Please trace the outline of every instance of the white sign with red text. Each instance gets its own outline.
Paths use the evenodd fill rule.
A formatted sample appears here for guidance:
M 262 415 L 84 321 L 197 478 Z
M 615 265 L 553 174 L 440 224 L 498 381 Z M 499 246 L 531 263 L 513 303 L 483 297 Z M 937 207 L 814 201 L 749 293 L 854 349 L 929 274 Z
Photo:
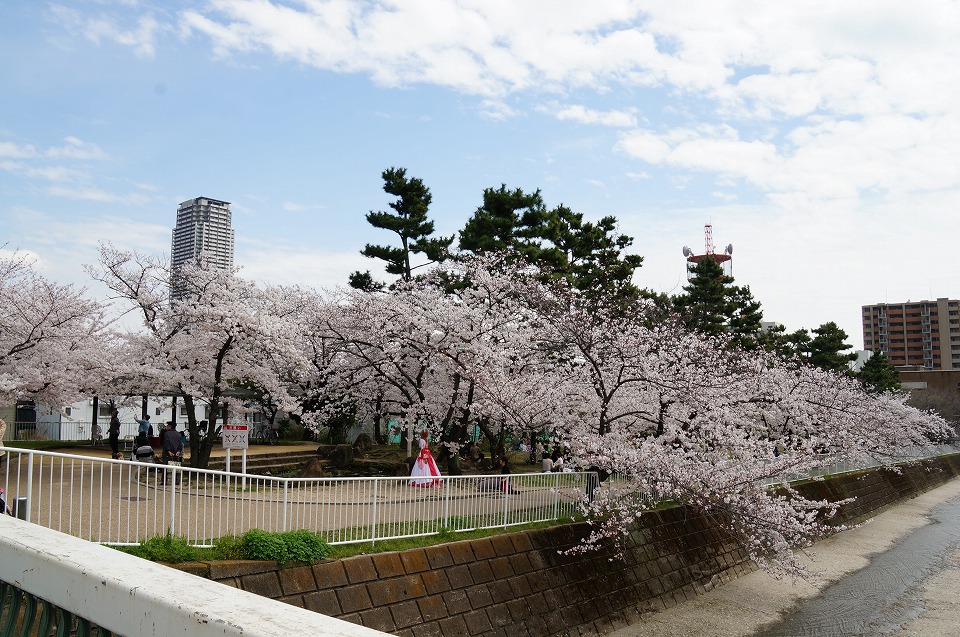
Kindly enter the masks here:
M 222 445 L 224 449 L 240 449 L 244 450 L 248 449 L 249 431 L 247 424 L 224 424 L 222 428 Z

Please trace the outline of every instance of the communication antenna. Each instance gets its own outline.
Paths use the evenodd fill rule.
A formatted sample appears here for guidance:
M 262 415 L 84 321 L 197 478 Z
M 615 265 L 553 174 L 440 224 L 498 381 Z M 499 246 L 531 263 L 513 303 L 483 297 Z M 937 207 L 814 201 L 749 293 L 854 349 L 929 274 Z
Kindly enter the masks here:
M 712 229 L 712 223 L 708 223 L 704 225 L 704 241 L 705 249 L 703 254 L 699 255 L 695 254 L 688 246 L 683 246 L 683 254 L 687 262 L 687 281 L 691 280 L 695 277 L 694 272 L 698 263 L 704 259 L 709 259 L 714 261 L 721 266 L 724 276 L 728 277 L 732 277 L 732 259 L 733 247 L 732 243 L 726 245 L 722 254 L 716 254 Z

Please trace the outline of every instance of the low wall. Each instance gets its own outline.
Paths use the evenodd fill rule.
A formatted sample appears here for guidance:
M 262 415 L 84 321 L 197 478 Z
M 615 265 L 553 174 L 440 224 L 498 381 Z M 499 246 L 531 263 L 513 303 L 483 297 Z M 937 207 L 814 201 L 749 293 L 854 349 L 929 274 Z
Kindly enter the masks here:
M 563 550 L 576 545 L 589 531 L 588 524 L 573 524 L 405 551 L 281 568 L 267 562 L 210 562 L 189 569 L 210 579 L 327 615 L 405 637 L 455 637 L 547 637 L 560 634 L 598 635 L 627 624 L 644 612 L 670 607 L 756 568 L 741 545 L 719 530 L 708 518 L 680 508 L 644 513 L 627 539 L 622 560 L 608 551 L 564 556 Z M 856 522 L 900 501 L 940 485 L 960 475 L 960 455 L 909 464 L 900 473 L 881 468 L 800 485 L 798 489 L 807 497 L 835 501 L 855 497 L 842 511 L 837 522 Z

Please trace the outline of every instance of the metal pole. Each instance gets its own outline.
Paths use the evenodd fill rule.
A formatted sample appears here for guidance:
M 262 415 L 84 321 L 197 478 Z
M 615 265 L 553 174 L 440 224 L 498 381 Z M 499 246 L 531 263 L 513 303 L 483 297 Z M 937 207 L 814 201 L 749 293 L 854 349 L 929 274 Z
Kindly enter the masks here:
M 450 527 L 450 514 L 449 510 L 450 504 L 450 492 L 451 492 L 449 480 L 443 482 L 441 488 L 444 488 L 444 526 L 449 529 Z
M 28 499 L 25 497 L 15 497 L 12 502 L 12 510 L 15 517 L 24 521 L 28 521 Z
M 372 516 L 371 525 L 372 523 L 371 536 L 371 545 L 375 544 L 377 537 L 377 528 L 378 526 L 377 521 L 378 511 L 377 507 L 378 497 L 378 491 L 379 479 L 374 478 L 373 487 L 373 495 Z
M 169 483 L 168 485 L 170 489 L 169 506 L 169 514 L 170 518 L 169 533 L 173 537 L 175 529 L 175 511 L 176 479 L 176 468 L 169 465 L 167 465 L 167 471 L 169 471 Z
M 503 500 L 503 527 L 506 528 L 508 524 L 508 506 L 510 498 L 508 490 L 504 490 L 504 485 L 501 479 L 500 488 L 501 496 Z
M 18 509 L 17 517 L 24 520 L 29 520 L 30 503 L 32 502 L 33 478 L 34 455 L 31 451 L 28 456 L 27 489 L 26 503 L 24 505 L 24 514 L 21 516 Z
M 94 395 L 92 401 L 91 431 L 91 444 L 94 444 L 96 441 L 95 433 L 97 429 L 98 423 L 99 399 L 97 395 Z

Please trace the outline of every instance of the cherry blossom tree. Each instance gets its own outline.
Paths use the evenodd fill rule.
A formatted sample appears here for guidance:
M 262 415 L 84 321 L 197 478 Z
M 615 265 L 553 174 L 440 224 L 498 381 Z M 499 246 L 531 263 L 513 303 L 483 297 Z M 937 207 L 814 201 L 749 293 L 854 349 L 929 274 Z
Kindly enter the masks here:
M 178 281 L 184 292 L 181 300 L 169 302 L 169 270 L 164 262 L 149 256 L 101 245 L 99 265 L 87 268 L 93 278 L 105 284 L 123 302 L 142 317 L 143 330 L 126 335 L 126 355 L 112 385 L 113 392 L 134 395 L 145 393 L 168 393 L 183 400 L 187 412 L 192 464 L 205 468 L 228 403 L 234 409 L 241 409 L 250 387 L 273 396 L 282 410 L 295 411 L 297 407 L 284 383 L 263 360 L 273 357 L 297 356 L 292 343 L 288 309 L 279 301 L 284 295 L 260 288 L 230 272 L 200 263 L 184 265 L 178 272 Z M 197 404 L 206 404 L 209 436 L 200 429 L 195 413 Z
M 638 305 L 633 319 L 582 303 L 575 293 L 554 288 L 531 296 L 542 317 L 544 350 L 554 351 L 554 358 L 572 361 L 584 391 L 568 393 L 590 398 L 558 412 L 557 435 L 571 449 L 576 465 L 599 467 L 626 477 L 640 494 L 677 501 L 712 515 L 742 540 L 756 561 L 777 572 L 801 572 L 790 549 L 807 544 L 827 531 L 826 520 L 839 504 L 806 500 L 788 487 L 787 479 L 796 473 L 812 470 L 842 458 L 873 457 L 893 461 L 905 446 L 922 445 L 946 433 L 942 419 L 906 407 L 903 396 L 867 394 L 855 380 L 799 363 L 790 363 L 768 353 L 731 348 L 728 338 L 687 332 L 676 321 L 656 322 L 644 319 L 644 306 Z M 642 508 L 635 498 L 595 503 L 607 516 L 595 535 L 597 540 L 619 534 Z M 770 491 L 770 483 L 780 484 L 780 491 Z
M 85 297 L 85 290 L 47 280 L 37 272 L 34 261 L 24 253 L 14 252 L 0 258 L 0 402 L 12 402 L 22 399 L 31 399 L 57 407 L 75 400 L 89 392 L 91 382 L 100 372 L 103 365 L 103 354 L 110 344 L 104 308 L 100 304 Z
M 630 484 L 629 493 L 686 504 L 713 517 L 742 541 L 757 562 L 777 573 L 801 573 L 792 551 L 829 531 L 829 518 L 840 503 L 809 501 L 788 487 L 789 477 L 846 458 L 871 457 L 893 462 L 904 447 L 924 444 L 946 433 L 942 419 L 907 407 L 903 395 L 868 395 L 855 380 L 760 351 L 745 351 L 730 344 L 729 337 L 688 332 L 677 317 L 664 319 L 660 311 L 640 302 L 627 314 L 619 304 L 608 310 L 560 281 L 547 284 L 530 268 L 511 268 L 488 258 L 444 265 L 435 275 L 389 293 L 357 294 L 348 300 L 341 315 L 353 331 L 345 352 L 387 385 L 408 426 L 428 426 L 440 436 L 460 420 L 498 431 L 521 433 L 538 426 L 551 428 L 558 443 L 570 448 L 573 464 L 617 473 Z M 619 536 L 646 505 L 642 497 L 600 497 L 591 506 L 603 514 L 593 540 Z

